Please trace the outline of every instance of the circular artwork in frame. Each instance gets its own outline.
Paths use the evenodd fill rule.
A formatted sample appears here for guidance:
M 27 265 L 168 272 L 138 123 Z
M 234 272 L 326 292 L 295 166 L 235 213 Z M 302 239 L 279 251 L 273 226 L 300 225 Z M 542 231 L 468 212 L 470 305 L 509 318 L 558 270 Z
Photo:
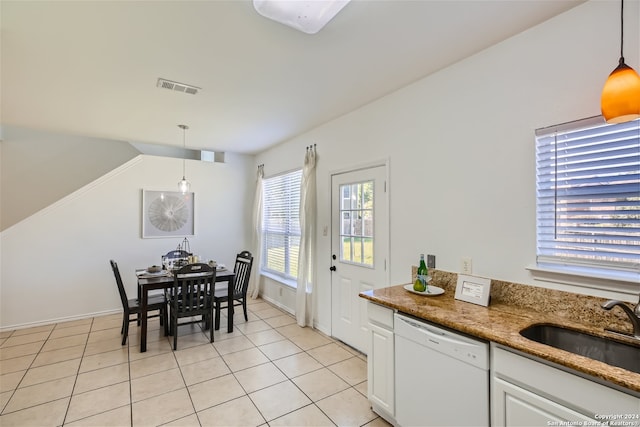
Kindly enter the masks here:
M 142 190 L 142 238 L 148 238 L 190 236 L 194 236 L 194 193 L 190 192 L 185 193 L 169 191 L 160 191 Z

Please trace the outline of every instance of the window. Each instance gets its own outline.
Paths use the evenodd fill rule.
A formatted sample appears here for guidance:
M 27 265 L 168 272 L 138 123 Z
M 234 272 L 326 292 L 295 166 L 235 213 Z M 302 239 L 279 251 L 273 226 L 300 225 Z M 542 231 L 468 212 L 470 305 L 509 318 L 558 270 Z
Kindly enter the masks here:
M 599 117 L 536 130 L 537 220 L 537 266 L 551 265 L 561 269 L 581 269 L 588 276 L 596 276 L 613 272 L 637 279 L 640 272 L 640 120 L 619 124 L 607 124 Z
M 363 182 L 340 185 L 341 202 L 340 211 L 341 223 L 340 238 L 342 242 L 340 255 L 341 261 L 364 266 L 373 267 L 373 228 L 373 209 L 374 181 Z
M 300 191 L 302 171 L 298 170 L 293 172 L 280 175 L 263 180 L 263 219 L 262 224 L 263 239 L 262 270 L 280 277 L 296 281 L 297 277 L 298 257 L 301 233 L 299 219 Z

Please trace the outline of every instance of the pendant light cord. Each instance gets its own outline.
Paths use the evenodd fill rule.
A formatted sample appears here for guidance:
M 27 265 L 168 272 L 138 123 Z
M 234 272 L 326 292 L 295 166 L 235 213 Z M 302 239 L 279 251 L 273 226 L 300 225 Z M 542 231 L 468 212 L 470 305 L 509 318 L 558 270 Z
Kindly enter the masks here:
M 185 179 L 185 171 L 186 153 L 186 136 L 185 138 L 186 130 L 186 126 L 184 126 L 182 127 L 183 131 L 183 179 Z
M 620 21 L 621 23 L 620 27 L 621 33 L 620 54 L 620 64 L 624 63 L 623 50 L 623 43 L 624 37 L 623 39 L 624 27 L 624 22 L 623 18 L 624 14 L 623 15 L 624 5 L 624 0 L 621 0 L 621 10 Z
M 183 131 L 183 180 L 185 179 L 186 165 L 185 167 L 186 159 L 186 129 L 188 129 L 188 125 L 181 124 L 177 126 L 180 127 Z

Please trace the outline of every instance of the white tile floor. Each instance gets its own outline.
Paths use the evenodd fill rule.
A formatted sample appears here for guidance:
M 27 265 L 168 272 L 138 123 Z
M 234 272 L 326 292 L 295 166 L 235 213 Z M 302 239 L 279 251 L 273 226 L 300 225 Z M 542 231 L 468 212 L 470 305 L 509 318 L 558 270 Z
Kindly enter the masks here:
M 275 426 L 389 426 L 385 421 L 372 412 L 366 398 L 367 380 L 366 357 L 345 345 L 309 328 L 300 328 L 292 316 L 259 299 L 249 302 L 249 321 L 245 322 L 241 310 L 236 310 L 234 332 L 229 334 L 222 330 L 216 332 L 214 343 L 208 343 L 208 336 L 196 325 L 179 327 L 178 351 L 172 351 L 172 338 L 163 336 L 157 319 L 151 319 L 147 353 L 139 353 L 139 329 L 131 322 L 128 344 L 121 346 L 120 326 L 122 318 L 119 314 L 0 333 L 0 426 L 15 426 Z

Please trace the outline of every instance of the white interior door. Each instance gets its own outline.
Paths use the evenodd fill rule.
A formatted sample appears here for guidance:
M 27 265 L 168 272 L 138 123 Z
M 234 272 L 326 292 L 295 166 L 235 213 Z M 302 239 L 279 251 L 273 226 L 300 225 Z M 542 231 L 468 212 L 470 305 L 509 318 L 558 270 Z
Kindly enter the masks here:
M 362 291 L 387 286 L 387 267 L 389 247 L 389 216 L 388 193 L 386 189 L 386 166 L 382 165 L 332 175 L 331 239 L 332 245 L 332 336 L 367 354 L 367 340 L 366 301 L 357 295 Z

